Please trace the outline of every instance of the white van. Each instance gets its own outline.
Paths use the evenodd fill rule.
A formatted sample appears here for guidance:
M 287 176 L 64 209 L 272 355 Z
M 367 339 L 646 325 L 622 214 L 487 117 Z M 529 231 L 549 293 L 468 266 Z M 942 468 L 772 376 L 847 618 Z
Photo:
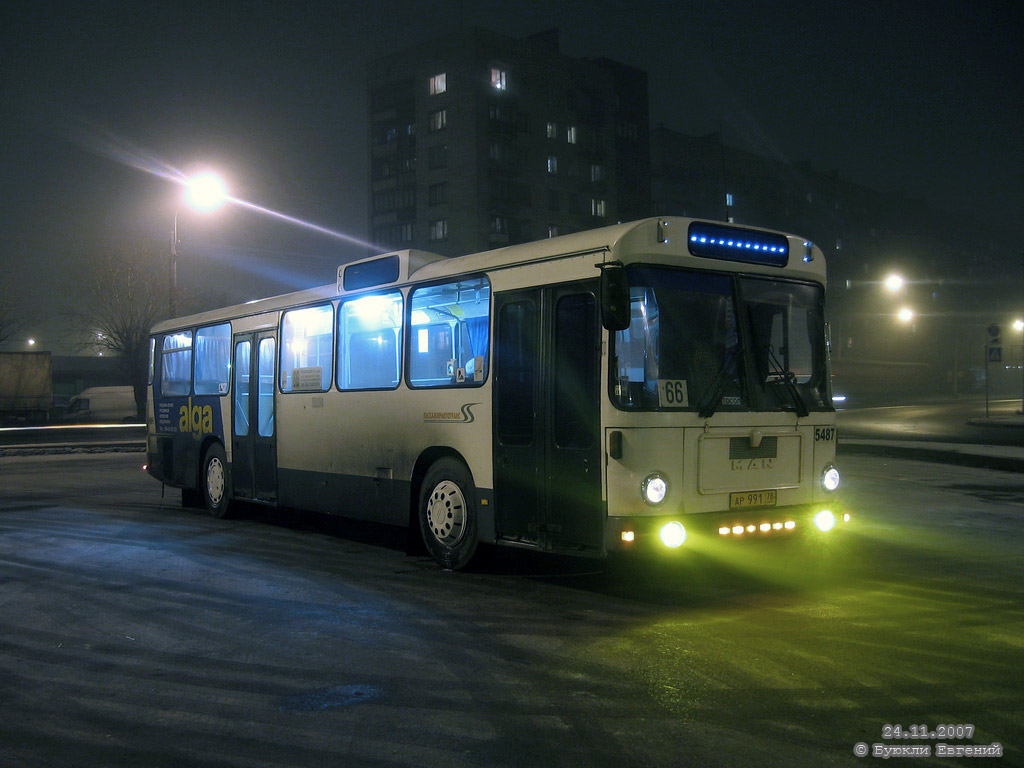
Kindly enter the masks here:
M 71 398 L 64 420 L 79 422 L 99 422 L 112 423 L 133 422 L 138 420 L 137 411 L 133 387 L 129 386 L 112 386 L 108 387 L 92 387 Z

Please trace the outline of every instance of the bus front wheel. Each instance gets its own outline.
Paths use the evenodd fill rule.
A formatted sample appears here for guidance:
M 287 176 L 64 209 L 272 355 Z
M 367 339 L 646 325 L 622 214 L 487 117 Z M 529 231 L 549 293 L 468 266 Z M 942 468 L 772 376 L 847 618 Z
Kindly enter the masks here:
M 446 457 L 435 462 L 426 473 L 420 488 L 418 511 L 419 524 L 423 540 L 429 552 L 442 567 L 453 570 L 460 570 L 469 564 L 476 552 L 478 543 L 475 489 L 470 473 L 463 463 L 453 458 Z
M 202 488 L 205 505 L 210 514 L 218 518 L 224 518 L 228 516 L 230 504 L 229 479 L 225 451 L 218 442 L 209 447 L 204 456 L 202 478 Z

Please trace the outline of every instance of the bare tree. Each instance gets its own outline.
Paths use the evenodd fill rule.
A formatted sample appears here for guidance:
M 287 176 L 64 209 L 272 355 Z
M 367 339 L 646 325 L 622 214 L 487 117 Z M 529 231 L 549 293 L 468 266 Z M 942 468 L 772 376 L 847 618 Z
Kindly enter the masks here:
M 25 330 L 32 321 L 31 313 L 26 309 L 23 302 L 19 300 L 19 296 L 12 281 L 0 277 L 0 344 Z
M 66 316 L 81 348 L 99 348 L 115 356 L 127 381 L 134 387 L 135 398 L 140 418 L 144 417 L 145 409 L 150 328 L 158 321 L 166 317 L 167 293 L 165 258 L 160 248 L 141 242 L 125 242 L 109 248 L 83 260 L 79 275 L 69 287 Z

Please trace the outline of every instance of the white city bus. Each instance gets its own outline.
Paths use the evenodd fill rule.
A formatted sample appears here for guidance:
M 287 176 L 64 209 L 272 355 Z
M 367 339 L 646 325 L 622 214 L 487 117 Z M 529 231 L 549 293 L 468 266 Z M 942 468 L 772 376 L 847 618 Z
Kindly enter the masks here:
M 163 322 L 152 330 L 147 448 L 149 473 L 221 517 L 240 499 L 406 526 L 448 569 L 465 567 L 481 542 L 597 557 L 623 550 L 684 549 L 833 529 L 850 519 L 838 508 L 835 414 L 830 401 L 824 308 L 825 263 L 820 249 L 793 235 L 683 218 L 653 218 L 451 259 L 416 250 L 385 254 L 340 266 L 336 284 Z

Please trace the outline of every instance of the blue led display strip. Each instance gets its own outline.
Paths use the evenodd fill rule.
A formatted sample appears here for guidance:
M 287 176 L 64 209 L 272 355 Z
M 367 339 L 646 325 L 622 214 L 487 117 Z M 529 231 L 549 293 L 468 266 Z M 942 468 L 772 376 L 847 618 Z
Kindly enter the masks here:
M 688 244 L 690 253 L 696 256 L 716 259 L 769 265 L 782 267 L 787 265 L 789 254 L 788 238 L 782 235 L 760 231 L 700 222 L 692 222 L 688 232 Z

